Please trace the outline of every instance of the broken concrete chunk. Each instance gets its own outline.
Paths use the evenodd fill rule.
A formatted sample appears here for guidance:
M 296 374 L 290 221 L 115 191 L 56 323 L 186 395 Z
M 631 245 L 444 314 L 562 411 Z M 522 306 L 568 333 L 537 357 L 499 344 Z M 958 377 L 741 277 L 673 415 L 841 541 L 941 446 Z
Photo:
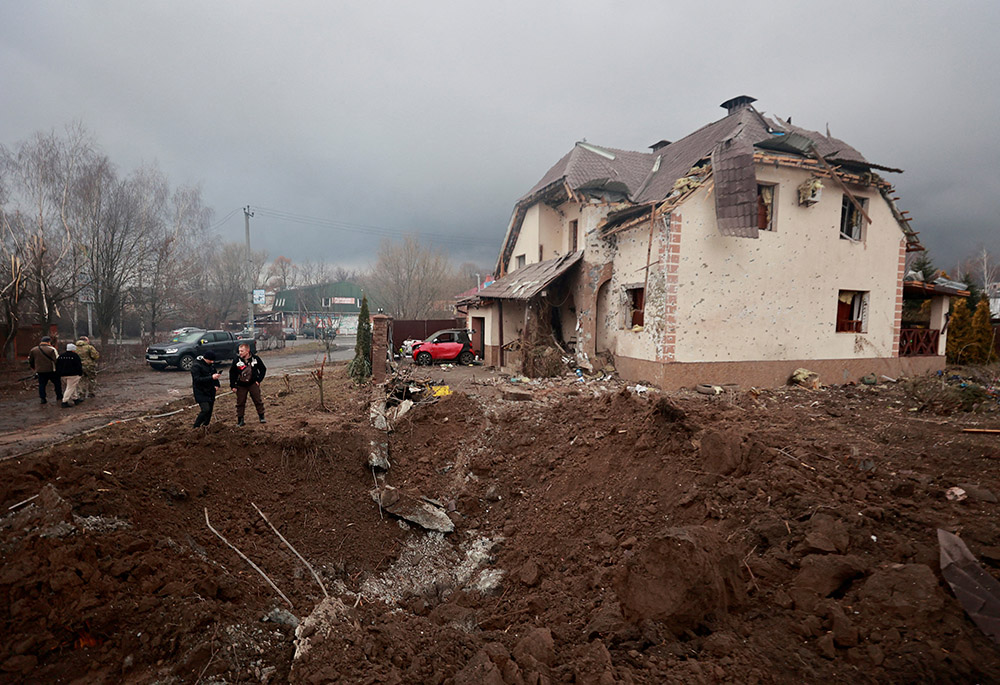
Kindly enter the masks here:
M 955 594 L 963 608 L 980 629 L 996 643 L 1000 645 L 1000 583 L 982 568 L 963 541 L 951 533 L 938 528 L 938 537 L 940 548 L 940 563 L 942 574 Z
M 386 431 L 389 429 L 387 420 L 385 414 L 385 401 L 376 399 L 371 402 L 370 409 L 370 418 L 371 424 L 376 430 Z
M 390 466 L 389 457 L 389 446 L 387 442 L 375 441 L 371 441 L 370 446 L 370 451 L 368 461 L 369 466 L 383 470 L 389 470 Z
M 792 374 L 789 383 L 812 389 L 819 389 L 821 385 L 818 374 L 810 371 L 804 368 L 797 368 Z
M 502 399 L 510 401 L 530 401 L 532 398 L 532 393 L 529 391 L 517 389 L 511 389 L 505 388 L 501 390 Z
M 454 524 L 444 511 L 422 500 L 421 497 L 412 495 L 391 486 L 387 486 L 381 490 L 372 490 L 371 495 L 373 500 L 380 503 L 383 510 L 398 517 L 415 524 L 425 529 L 445 533 L 454 532 Z
M 997 496 L 990 490 L 984 487 L 971 483 L 959 483 L 957 488 L 964 490 L 970 500 L 994 503 L 998 502 Z

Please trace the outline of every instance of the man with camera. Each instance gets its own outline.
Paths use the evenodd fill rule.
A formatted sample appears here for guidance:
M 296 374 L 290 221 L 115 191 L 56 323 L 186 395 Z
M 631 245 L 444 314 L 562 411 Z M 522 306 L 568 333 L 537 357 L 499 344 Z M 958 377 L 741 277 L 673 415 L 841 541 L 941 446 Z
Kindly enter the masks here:
M 200 411 L 194 424 L 195 428 L 208 425 L 212 416 L 216 394 L 216 390 L 220 385 L 219 381 L 221 373 L 216 372 L 214 367 L 215 355 L 212 351 L 207 351 L 198 356 L 191 368 L 193 390 L 195 402 L 199 405 Z

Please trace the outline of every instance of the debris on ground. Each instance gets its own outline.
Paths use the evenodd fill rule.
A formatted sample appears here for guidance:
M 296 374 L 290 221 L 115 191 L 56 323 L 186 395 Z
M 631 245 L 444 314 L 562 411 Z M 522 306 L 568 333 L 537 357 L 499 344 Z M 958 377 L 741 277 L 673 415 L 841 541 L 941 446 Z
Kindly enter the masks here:
M 1000 481 L 1000 452 L 995 435 L 962 431 L 999 429 L 990 401 L 943 403 L 941 392 L 970 392 L 948 376 L 866 385 L 742 390 L 661 392 L 643 383 L 627 384 L 605 369 L 576 375 L 576 365 L 549 379 L 505 378 L 476 366 L 448 370 L 449 394 L 435 397 L 430 387 L 444 385 L 442 369 L 406 366 L 383 387 L 354 387 L 341 364 L 327 369 L 327 411 L 319 411 L 310 378 L 292 376 L 283 394 L 266 395 L 269 424 L 236 427 L 234 404 L 221 398 L 209 428 L 192 431 L 190 411 L 126 423 L 0 465 L 0 613 L 7 617 L 0 642 L 0 680 L 38 682 L 393 682 L 398 683 L 669 682 L 992 682 L 1000 671 L 1000 648 L 974 617 L 991 619 L 990 589 L 1000 568 L 996 483 Z M 281 588 L 290 608 L 242 558 L 205 527 L 206 508 L 213 526 Z M 449 533 L 434 532 L 394 511 L 418 515 Z M 939 529 L 962 543 L 943 556 Z M 980 597 L 981 607 L 967 613 L 962 596 Z M 510 389 L 528 396 L 515 402 L 504 398 Z M 948 499 L 949 488 L 962 489 L 964 499 Z M 372 454 L 388 465 L 372 469 Z

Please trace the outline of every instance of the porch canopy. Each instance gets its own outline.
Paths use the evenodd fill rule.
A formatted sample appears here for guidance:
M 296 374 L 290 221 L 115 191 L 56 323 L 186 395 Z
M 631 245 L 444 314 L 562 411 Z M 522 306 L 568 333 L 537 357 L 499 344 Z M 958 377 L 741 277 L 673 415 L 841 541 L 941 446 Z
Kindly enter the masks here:
M 475 296 L 480 299 L 515 300 L 528 301 L 535 297 L 582 259 L 584 251 L 577 251 L 557 258 L 535 263 L 519 268 L 479 291 Z

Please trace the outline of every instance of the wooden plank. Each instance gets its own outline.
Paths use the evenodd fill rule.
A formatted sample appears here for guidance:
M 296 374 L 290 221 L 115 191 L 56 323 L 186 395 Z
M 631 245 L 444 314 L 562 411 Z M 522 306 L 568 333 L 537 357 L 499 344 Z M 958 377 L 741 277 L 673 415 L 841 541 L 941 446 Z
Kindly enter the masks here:
M 995 434 L 1000 434 L 1000 429 L 983 429 L 971 428 L 967 428 L 962 430 L 962 432 L 967 433 L 972 433 Z

